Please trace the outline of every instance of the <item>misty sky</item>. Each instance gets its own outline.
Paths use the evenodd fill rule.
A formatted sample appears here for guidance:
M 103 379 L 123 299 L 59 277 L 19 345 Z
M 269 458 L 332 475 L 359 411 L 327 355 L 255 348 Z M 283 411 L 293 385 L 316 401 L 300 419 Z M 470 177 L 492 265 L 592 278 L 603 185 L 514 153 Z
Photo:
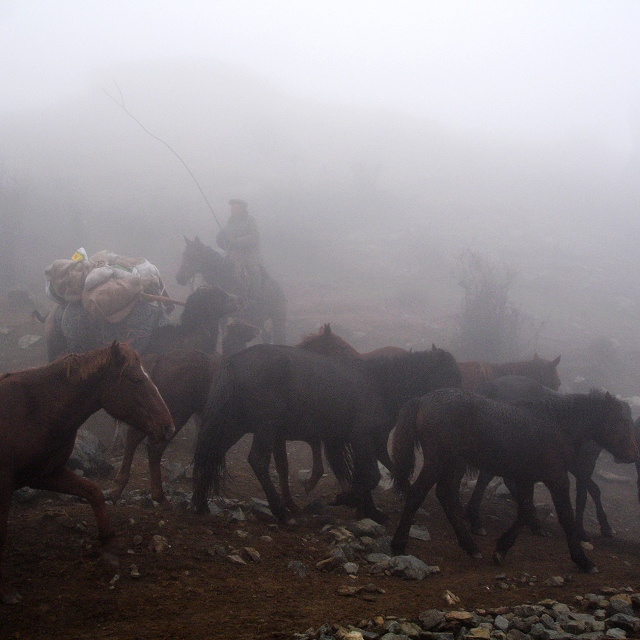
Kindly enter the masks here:
M 67 96 L 92 89 L 96 74 L 115 73 L 125 65 L 176 59 L 221 62 L 252 70 L 290 93 L 329 103 L 381 108 L 430 119 L 464 130 L 480 130 L 494 135 L 534 137 L 541 135 L 592 135 L 623 152 L 628 150 L 637 131 L 640 106 L 640 1 L 496 2 L 276 0 L 171 1 L 155 0 L 104 1 L 98 0 L 0 0 L 0 113 L 53 104 Z

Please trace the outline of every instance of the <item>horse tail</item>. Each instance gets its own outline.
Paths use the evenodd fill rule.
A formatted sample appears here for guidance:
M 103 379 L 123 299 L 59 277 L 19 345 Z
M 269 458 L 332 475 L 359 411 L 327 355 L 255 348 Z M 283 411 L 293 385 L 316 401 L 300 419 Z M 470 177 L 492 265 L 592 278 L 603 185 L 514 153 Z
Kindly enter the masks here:
M 227 476 L 226 463 L 226 453 L 229 447 L 225 433 L 229 431 L 229 424 L 236 419 L 235 402 L 236 381 L 234 373 L 229 364 L 225 363 L 213 381 L 202 417 L 193 460 L 193 495 L 192 502 L 197 511 L 206 511 L 207 502 L 213 491 L 218 494 Z
M 411 477 L 415 467 L 415 448 L 420 445 L 417 432 L 417 420 L 420 403 L 420 398 L 415 397 L 404 404 L 399 413 L 393 433 L 391 457 L 393 462 L 393 470 L 394 484 L 397 489 L 404 493 L 408 491 Z
M 331 468 L 342 488 L 344 489 L 352 484 L 354 471 L 353 450 L 351 444 L 344 440 L 329 439 L 323 441 L 325 454 Z

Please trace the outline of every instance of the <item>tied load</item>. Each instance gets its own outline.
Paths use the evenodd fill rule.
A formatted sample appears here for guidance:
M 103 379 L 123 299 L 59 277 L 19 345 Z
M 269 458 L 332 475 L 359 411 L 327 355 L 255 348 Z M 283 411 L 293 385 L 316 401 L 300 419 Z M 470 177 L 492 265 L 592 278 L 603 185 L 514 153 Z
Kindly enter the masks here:
M 120 255 L 104 250 L 88 257 L 84 249 L 79 249 L 71 259 L 60 259 L 55 261 L 45 269 L 47 293 L 58 303 L 73 302 L 81 302 L 85 308 L 93 317 L 112 323 L 118 323 L 128 316 L 136 303 L 142 296 L 159 296 L 167 298 L 167 306 L 171 305 L 157 267 L 144 258 L 132 258 Z

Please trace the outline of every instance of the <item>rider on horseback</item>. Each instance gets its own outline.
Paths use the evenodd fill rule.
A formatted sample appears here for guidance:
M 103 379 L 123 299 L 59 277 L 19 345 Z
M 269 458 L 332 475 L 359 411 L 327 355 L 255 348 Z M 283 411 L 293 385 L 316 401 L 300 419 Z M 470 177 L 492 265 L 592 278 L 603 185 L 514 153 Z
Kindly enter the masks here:
M 253 216 L 249 214 L 246 201 L 238 199 L 231 199 L 229 203 L 231 210 L 231 215 L 226 225 L 218 234 L 216 240 L 218 246 L 226 252 L 225 259 L 241 292 L 246 292 L 249 297 L 255 297 L 260 291 L 263 285 L 263 275 L 262 262 L 259 250 L 259 234 L 257 224 Z

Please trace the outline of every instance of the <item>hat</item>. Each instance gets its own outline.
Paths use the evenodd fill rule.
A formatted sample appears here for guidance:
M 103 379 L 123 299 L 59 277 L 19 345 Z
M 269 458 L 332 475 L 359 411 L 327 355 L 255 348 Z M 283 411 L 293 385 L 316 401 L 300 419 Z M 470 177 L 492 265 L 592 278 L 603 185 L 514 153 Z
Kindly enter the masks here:
M 230 199 L 228 203 L 230 205 L 236 204 L 240 206 L 241 208 L 246 210 L 248 206 L 247 202 L 241 199 Z

